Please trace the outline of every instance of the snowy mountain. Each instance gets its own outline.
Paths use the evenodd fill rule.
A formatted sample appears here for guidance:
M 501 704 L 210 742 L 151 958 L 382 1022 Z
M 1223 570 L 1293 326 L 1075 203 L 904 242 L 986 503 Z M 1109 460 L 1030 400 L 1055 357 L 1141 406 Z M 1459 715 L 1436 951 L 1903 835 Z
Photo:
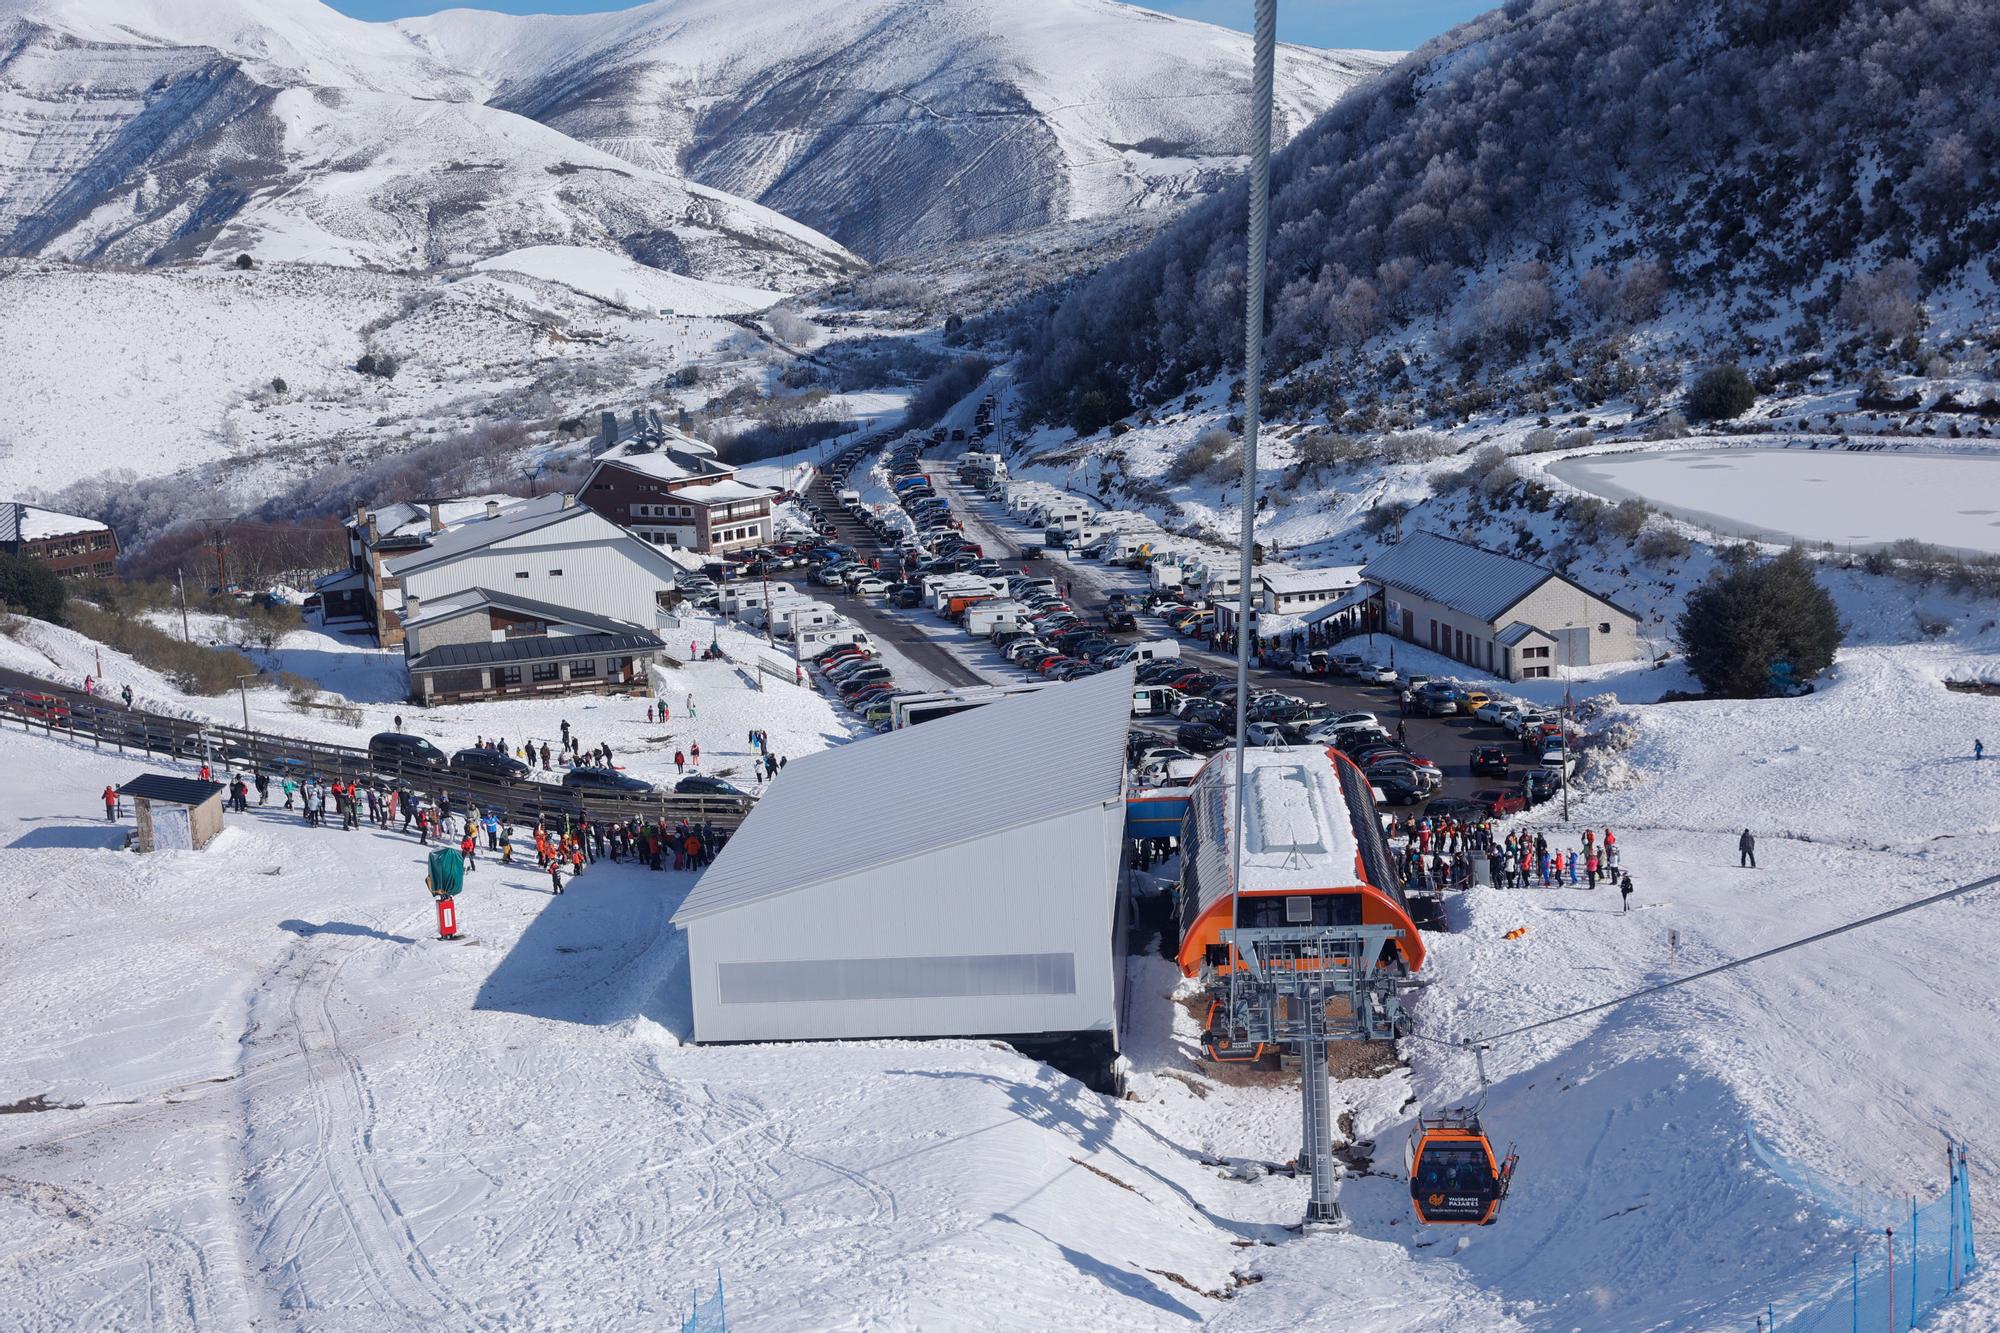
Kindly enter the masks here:
M 1150 207 L 1202 194 L 1240 168 L 1246 145 L 1250 39 L 1240 33 L 1101 0 L 660 0 L 631 10 L 596 15 L 515 17 L 461 9 L 397 24 L 434 60 L 487 81 L 490 100 L 641 165 L 668 170 L 759 201 L 827 233 L 870 259 L 910 253 L 945 242 Z M 1286 139 L 1389 59 L 1371 52 L 1320 51 L 1288 46 L 1279 52 L 1278 131 Z
M 1508 4 L 1428 44 L 1299 135 L 1275 162 L 1269 317 L 1274 411 L 1358 431 L 1419 422 L 1454 425 L 1490 408 L 1533 416 L 1675 397 L 1691 371 L 1725 358 L 1764 370 L 1763 389 L 1800 384 L 1820 369 L 1863 371 L 1889 348 L 1892 373 L 1991 339 L 2000 229 L 2000 106 L 1989 73 L 2000 47 L 2000 10 L 1989 4 L 1861 0 L 1838 6 L 1771 0 L 1706 0 L 1693 8 L 1627 0 L 1549 0 Z M 1241 290 L 1243 203 L 1240 193 L 1199 207 L 1144 251 L 1073 294 L 1039 338 L 1031 377 L 1044 412 L 1082 423 L 1176 396 L 1241 362 L 1239 303 L 1217 294 Z
M 601 153 L 531 120 L 467 99 L 467 82 L 420 56 L 399 36 L 302 2 L 172 8 L 112 0 L 57 7 L 42 0 L 6 0 L 15 13 L 0 30 L 0 253 L 138 264 L 248 252 L 263 258 L 434 270 L 541 244 L 611 249 L 684 275 L 762 288 L 797 289 L 858 266 L 841 246 L 761 206 Z

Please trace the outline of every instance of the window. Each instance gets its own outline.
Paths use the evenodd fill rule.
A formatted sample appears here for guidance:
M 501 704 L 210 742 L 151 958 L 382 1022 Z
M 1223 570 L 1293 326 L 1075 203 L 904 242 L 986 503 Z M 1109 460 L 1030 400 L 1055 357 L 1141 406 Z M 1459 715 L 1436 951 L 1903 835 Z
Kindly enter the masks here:
M 526 571 L 516 571 L 513 576 L 517 579 L 525 579 L 529 578 L 529 573 Z
M 508 666 L 497 669 L 496 680 L 500 686 L 519 686 L 522 682 L 522 675 L 520 666 Z
M 561 577 L 563 573 L 562 568 L 551 568 L 548 572 L 550 577 Z
M 1075 959 L 1072 953 L 722 963 L 716 968 L 720 1001 L 725 1004 L 989 996 L 1075 995 L 1076 991 Z
M 509 639 L 542 636 L 547 634 L 550 628 L 550 622 L 540 619 L 527 619 L 508 623 L 504 630 L 504 637 Z
M 1534 646 L 1522 649 L 1522 656 L 1524 660 L 1543 659 L 1548 659 L 1552 650 L 1547 646 Z
M 1551 668 L 1546 666 L 1524 668 L 1522 677 L 1538 679 L 1549 677 Z
M 570 675 L 571 679 L 588 678 L 594 678 L 597 674 L 597 663 L 595 659 L 582 659 L 570 663 Z
M 532 678 L 534 682 L 540 683 L 553 682 L 560 678 L 559 664 L 552 662 L 535 663 L 532 669 Z
M 1612 627 L 1610 622 L 1600 622 L 1597 627 L 1600 634 L 1607 634 L 1611 633 Z

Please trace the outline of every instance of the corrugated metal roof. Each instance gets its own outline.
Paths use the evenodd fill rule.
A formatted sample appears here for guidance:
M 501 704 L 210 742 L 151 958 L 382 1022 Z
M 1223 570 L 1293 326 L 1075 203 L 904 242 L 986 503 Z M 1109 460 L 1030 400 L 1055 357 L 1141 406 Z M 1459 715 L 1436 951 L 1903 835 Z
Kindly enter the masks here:
M 1510 647 L 1516 646 L 1529 636 L 1538 634 L 1553 639 L 1553 635 L 1527 622 L 1514 621 L 1496 635 L 1496 639 L 1500 644 Z
M 504 507 L 495 516 L 471 518 L 438 534 L 427 548 L 413 555 L 389 563 L 386 568 L 391 575 L 402 575 L 537 529 L 580 518 L 593 512 L 573 502 L 566 506 L 563 495 L 553 493 Z
M 224 790 L 223 783 L 148 773 L 135 778 L 117 789 L 121 795 L 184 805 L 197 806 Z
M 680 923 L 955 844 L 1108 802 L 1122 804 L 1133 669 L 1127 666 L 793 760 L 691 891 L 673 918 Z
M 518 638 L 501 641 L 442 645 L 409 660 L 406 667 L 413 672 L 446 668 L 587 656 L 661 649 L 663 645 L 656 635 L 634 633 L 537 636 Z
M 1550 579 L 1560 577 L 1552 570 L 1518 558 L 1502 555 L 1426 532 L 1416 532 L 1371 561 L 1362 569 L 1365 577 L 1390 587 L 1402 589 L 1484 621 L 1492 622 Z

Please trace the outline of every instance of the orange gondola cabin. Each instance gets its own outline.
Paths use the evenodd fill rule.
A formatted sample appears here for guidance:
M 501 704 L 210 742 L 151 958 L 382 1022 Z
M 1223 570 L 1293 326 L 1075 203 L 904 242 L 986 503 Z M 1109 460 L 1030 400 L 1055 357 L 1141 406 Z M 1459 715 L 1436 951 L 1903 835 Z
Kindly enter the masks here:
M 1204 978 L 1212 989 L 1212 1017 L 1236 959 L 1221 935 L 1234 924 L 1244 927 L 1390 926 L 1397 932 L 1378 964 L 1409 975 L 1422 967 L 1426 950 L 1396 877 L 1367 776 L 1342 754 L 1317 747 L 1246 749 L 1242 883 L 1238 886 L 1231 873 L 1235 780 L 1233 753 L 1225 751 L 1206 764 L 1191 790 L 1182 830 L 1182 875 L 1175 902 L 1176 956 L 1185 976 Z M 1211 1032 L 1207 1054 L 1216 1060 L 1251 1060 L 1263 1055 L 1261 1049 L 1232 1046 L 1226 1033 Z

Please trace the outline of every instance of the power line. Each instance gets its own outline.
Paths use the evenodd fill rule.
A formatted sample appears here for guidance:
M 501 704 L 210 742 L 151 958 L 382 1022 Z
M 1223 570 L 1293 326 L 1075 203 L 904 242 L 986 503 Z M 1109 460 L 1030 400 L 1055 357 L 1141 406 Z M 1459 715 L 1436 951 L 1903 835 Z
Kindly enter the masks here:
M 1667 982 L 1647 987 L 1613 999 L 1480 1037 L 1464 1039 L 1457 1043 L 1413 1033 L 1416 1039 L 1440 1045 L 1483 1048 L 1494 1042 L 1595 1013 L 1670 990 L 1911 912 L 2000 884 L 2000 874 L 1996 874 L 1740 958 Z

